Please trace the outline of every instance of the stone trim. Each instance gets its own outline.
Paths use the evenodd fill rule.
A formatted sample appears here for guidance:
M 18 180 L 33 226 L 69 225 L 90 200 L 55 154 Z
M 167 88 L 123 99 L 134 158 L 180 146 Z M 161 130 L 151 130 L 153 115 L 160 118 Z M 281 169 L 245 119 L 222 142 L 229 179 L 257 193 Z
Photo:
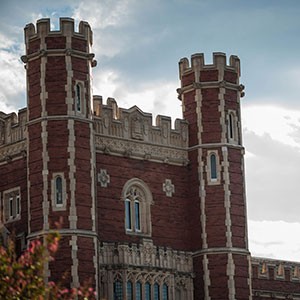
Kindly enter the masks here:
M 99 260 L 100 268 L 107 266 L 116 267 L 123 266 L 139 268 L 155 268 L 155 270 L 165 270 L 171 272 L 177 272 L 191 276 L 193 275 L 193 260 L 191 252 L 179 251 L 169 248 L 154 246 L 152 239 L 142 239 L 140 244 L 115 243 L 103 242 L 99 245 Z
M 227 131 L 227 139 L 229 144 L 233 144 L 238 145 L 239 143 L 239 121 L 237 116 L 237 112 L 233 110 L 228 110 L 226 115 Z M 234 124 L 230 124 L 230 115 Z M 230 131 L 232 131 L 232 137 L 230 137 Z M 230 125 L 232 125 L 232 127 L 230 130 Z
M 153 199 L 152 194 L 149 188 L 145 182 L 137 178 L 133 178 L 128 180 L 123 187 L 122 192 L 121 200 L 124 204 L 124 225 L 125 233 L 131 235 L 136 235 L 150 237 L 152 233 L 151 212 L 151 204 L 153 204 Z M 139 200 L 140 206 L 140 226 L 141 226 L 140 230 L 128 230 L 126 227 L 126 218 L 125 203 L 128 198 L 127 195 L 131 188 L 136 188 L 142 193 Z M 134 199 L 130 199 L 131 215 L 131 221 L 132 225 L 135 224 L 134 208 Z
M 4 224 L 9 223 L 20 220 L 21 218 L 21 213 L 22 209 L 21 204 L 21 189 L 18 185 L 18 187 L 11 188 L 7 190 L 3 191 L 2 198 L 0 193 L 0 207 L 1 205 L 1 200 L 2 200 L 3 209 L 2 213 L 0 217 L 0 224 L 2 219 Z M 9 211 L 10 205 L 9 203 L 11 199 L 12 200 L 12 210 L 13 215 L 9 217 L 10 213 Z
M 189 162 L 188 158 L 188 154 L 186 150 L 181 148 L 165 146 L 161 146 L 143 142 L 137 141 L 133 141 L 125 139 L 109 136 L 105 136 L 95 135 L 96 152 L 101 153 L 118 156 L 122 156 L 130 157 L 135 159 L 146 160 L 161 163 L 167 163 L 173 165 L 185 166 Z
M 67 199 L 66 184 L 66 180 L 63 172 L 56 172 L 52 174 L 51 187 L 51 194 L 52 210 L 55 211 L 63 211 L 67 209 Z M 57 176 L 60 176 L 62 179 L 62 205 L 57 205 L 56 202 L 56 198 L 55 191 L 56 193 L 56 188 L 55 184 L 56 184 L 55 180 Z
M 200 250 L 193 252 L 193 257 L 197 257 L 202 255 L 211 254 L 219 254 L 230 253 L 242 255 L 250 255 L 250 252 L 247 250 L 243 248 L 229 247 L 217 247 L 213 248 L 208 248 Z
M 207 184 L 210 185 L 219 185 L 221 182 L 221 167 L 219 154 L 217 150 L 208 150 L 207 153 L 206 169 L 207 177 Z M 217 177 L 216 179 L 212 179 L 211 176 L 211 155 L 213 155 L 214 154 L 216 158 L 216 172 Z
M 166 194 L 167 197 L 172 197 L 173 193 L 175 193 L 175 188 L 174 183 L 173 185 L 171 179 L 166 179 L 162 186 L 163 186 L 163 190 Z
M 222 166 L 224 170 L 223 174 L 224 178 L 224 205 L 226 212 L 225 227 L 226 225 L 226 247 L 232 247 L 232 241 L 231 220 L 231 215 L 230 211 L 231 203 L 230 179 L 229 174 L 229 166 L 228 155 L 228 151 L 227 147 L 222 147 L 223 160 L 222 165 Z
M 110 182 L 110 175 L 108 174 L 106 169 L 100 169 L 100 171 L 97 175 L 98 182 L 100 183 L 101 187 L 102 187 L 106 188 Z

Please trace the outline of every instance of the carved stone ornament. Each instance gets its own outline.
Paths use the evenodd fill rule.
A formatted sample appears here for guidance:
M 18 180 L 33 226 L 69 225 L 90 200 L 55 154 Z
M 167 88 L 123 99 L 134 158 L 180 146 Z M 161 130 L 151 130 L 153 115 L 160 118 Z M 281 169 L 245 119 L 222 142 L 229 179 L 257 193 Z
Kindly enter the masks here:
M 166 194 L 167 197 L 172 197 L 173 193 L 175 193 L 175 188 L 174 183 L 173 185 L 170 179 L 166 179 L 165 182 L 164 184 L 163 182 L 163 190 Z
M 100 169 L 100 173 L 98 173 L 98 182 L 100 183 L 101 187 L 107 187 L 110 182 L 110 176 L 111 175 L 107 174 L 107 170 L 103 169 Z

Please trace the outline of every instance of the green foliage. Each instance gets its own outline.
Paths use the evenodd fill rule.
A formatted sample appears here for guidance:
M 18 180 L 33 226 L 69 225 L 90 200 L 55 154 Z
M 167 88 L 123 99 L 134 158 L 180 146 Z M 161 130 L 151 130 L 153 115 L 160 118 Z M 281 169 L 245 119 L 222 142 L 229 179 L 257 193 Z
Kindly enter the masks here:
M 52 281 L 47 283 L 44 280 L 44 265 L 55 259 L 53 255 L 57 252 L 60 237 L 59 237 L 58 233 L 50 233 L 45 239 L 42 244 L 41 240 L 35 240 L 31 242 L 28 248 L 20 257 L 16 257 L 14 241 L 9 240 L 7 247 L 0 246 L 0 299 L 13 300 L 40 300 L 44 299 L 51 300 L 58 299 L 73 300 L 71 299 L 86 300 L 95 299 L 95 294 L 93 288 L 84 287 L 68 289 L 69 288 L 64 288 Z

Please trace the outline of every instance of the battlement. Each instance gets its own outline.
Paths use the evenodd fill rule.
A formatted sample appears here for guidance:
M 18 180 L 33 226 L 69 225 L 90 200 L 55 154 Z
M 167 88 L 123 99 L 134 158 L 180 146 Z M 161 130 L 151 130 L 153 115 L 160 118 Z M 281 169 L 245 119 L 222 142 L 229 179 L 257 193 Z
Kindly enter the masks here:
M 94 96 L 94 122 L 96 138 L 96 147 L 102 152 L 117 155 L 124 155 L 136 158 L 172 163 L 181 165 L 186 164 L 188 160 L 187 156 L 188 138 L 188 126 L 187 121 L 180 119 L 175 119 L 175 128 L 172 130 L 171 122 L 171 118 L 166 116 L 158 115 L 153 126 L 152 114 L 143 112 L 136 105 L 128 109 L 119 108 L 114 98 L 107 98 L 107 104 L 102 104 L 102 96 Z
M 293 262 L 266 258 L 261 258 L 253 257 L 251 258 L 252 268 L 252 274 L 253 278 L 273 280 L 296 281 L 300 282 L 300 263 Z
M 27 42 L 29 39 L 38 37 L 40 38 L 44 36 L 52 35 L 73 36 L 80 37 L 85 39 L 89 41 L 90 45 L 92 45 L 92 31 L 90 25 L 86 22 L 82 20 L 79 24 L 79 31 L 75 33 L 74 24 L 74 19 L 70 18 L 60 18 L 60 30 L 56 31 L 50 31 L 50 18 L 43 18 L 36 21 L 36 27 L 31 23 L 26 25 L 24 29 L 25 33 L 25 41 Z
M 6 114 L 2 112 L 0 112 L 0 147 L 4 145 L 15 143 L 23 140 L 27 137 L 25 136 L 27 117 L 27 113 L 26 109 L 21 109 L 23 110 L 19 110 L 18 115 L 15 113 Z
M 216 52 L 213 55 L 213 64 L 205 64 L 204 55 L 203 53 L 196 53 L 191 56 L 191 65 L 188 58 L 182 58 L 179 62 L 179 78 L 182 79 L 182 76 L 192 72 L 199 72 L 203 70 L 218 70 L 222 72 L 225 70 L 234 71 L 240 76 L 240 60 L 236 55 L 231 55 L 229 60 L 229 64 L 227 64 L 226 53 Z

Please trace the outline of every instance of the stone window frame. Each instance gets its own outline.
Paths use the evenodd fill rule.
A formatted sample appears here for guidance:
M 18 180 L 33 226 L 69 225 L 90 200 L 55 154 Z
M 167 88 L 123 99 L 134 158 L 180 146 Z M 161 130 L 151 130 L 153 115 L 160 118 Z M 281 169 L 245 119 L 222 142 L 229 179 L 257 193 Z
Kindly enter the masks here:
M 226 120 L 227 118 L 227 133 L 228 143 L 234 144 L 238 144 L 239 140 L 238 120 L 237 114 L 235 110 L 228 110 Z
M 118 296 L 115 294 L 122 294 L 122 297 L 128 299 L 128 283 L 130 282 L 132 290 L 133 299 L 155 299 L 167 300 L 171 299 L 170 294 L 171 285 L 167 282 L 167 278 L 165 278 L 161 281 L 157 281 L 152 275 L 148 276 L 148 275 L 137 276 L 133 278 L 129 274 L 126 279 L 123 277 L 126 277 L 118 272 L 113 275 L 113 281 L 112 286 L 113 292 L 113 296 Z M 141 298 L 137 298 L 137 284 L 141 285 L 140 286 L 140 292 Z M 150 297 L 148 298 L 146 296 L 146 286 L 150 287 L 148 291 Z M 155 297 L 156 293 L 155 292 L 155 286 L 159 287 L 158 288 L 158 292 L 157 297 Z M 120 288 L 123 290 L 116 290 L 116 283 L 118 284 L 118 288 Z
M 66 186 L 66 180 L 63 172 L 56 172 L 52 174 L 51 187 L 51 194 L 52 210 L 55 211 L 62 211 L 66 210 L 67 199 Z M 59 176 L 62 180 L 62 202 L 61 204 L 56 202 L 56 180 Z
M 131 235 L 137 235 L 150 237 L 152 233 L 151 214 L 151 206 L 153 203 L 153 199 L 152 194 L 149 188 L 145 182 L 138 178 L 133 178 L 128 180 L 123 187 L 121 200 L 124 204 L 124 225 L 125 233 Z M 137 200 L 139 203 L 139 213 L 140 229 L 135 229 L 135 209 Z M 131 228 L 127 228 L 127 221 L 126 202 L 130 202 L 131 214 L 130 213 L 131 221 Z M 137 189 L 140 193 L 138 200 L 134 198 L 129 198 L 128 194 L 133 188 Z
M 16 221 L 21 219 L 21 191 L 20 187 L 15 187 L 10 189 L 3 191 L 3 195 L 2 199 L 3 205 L 3 214 L 2 216 L 4 223 L 8 223 Z
M 84 81 L 78 80 L 75 81 L 74 90 L 74 108 L 75 114 L 83 116 L 87 115 L 86 114 L 86 107 L 85 90 Z M 78 86 L 79 88 L 79 96 L 80 96 L 79 100 L 80 104 L 79 102 L 80 109 L 78 109 Z
M 208 185 L 217 185 L 221 183 L 221 171 L 220 158 L 217 150 L 208 150 L 207 155 L 207 179 Z M 212 178 L 212 174 L 211 157 L 213 155 L 215 155 L 216 161 L 216 178 Z

